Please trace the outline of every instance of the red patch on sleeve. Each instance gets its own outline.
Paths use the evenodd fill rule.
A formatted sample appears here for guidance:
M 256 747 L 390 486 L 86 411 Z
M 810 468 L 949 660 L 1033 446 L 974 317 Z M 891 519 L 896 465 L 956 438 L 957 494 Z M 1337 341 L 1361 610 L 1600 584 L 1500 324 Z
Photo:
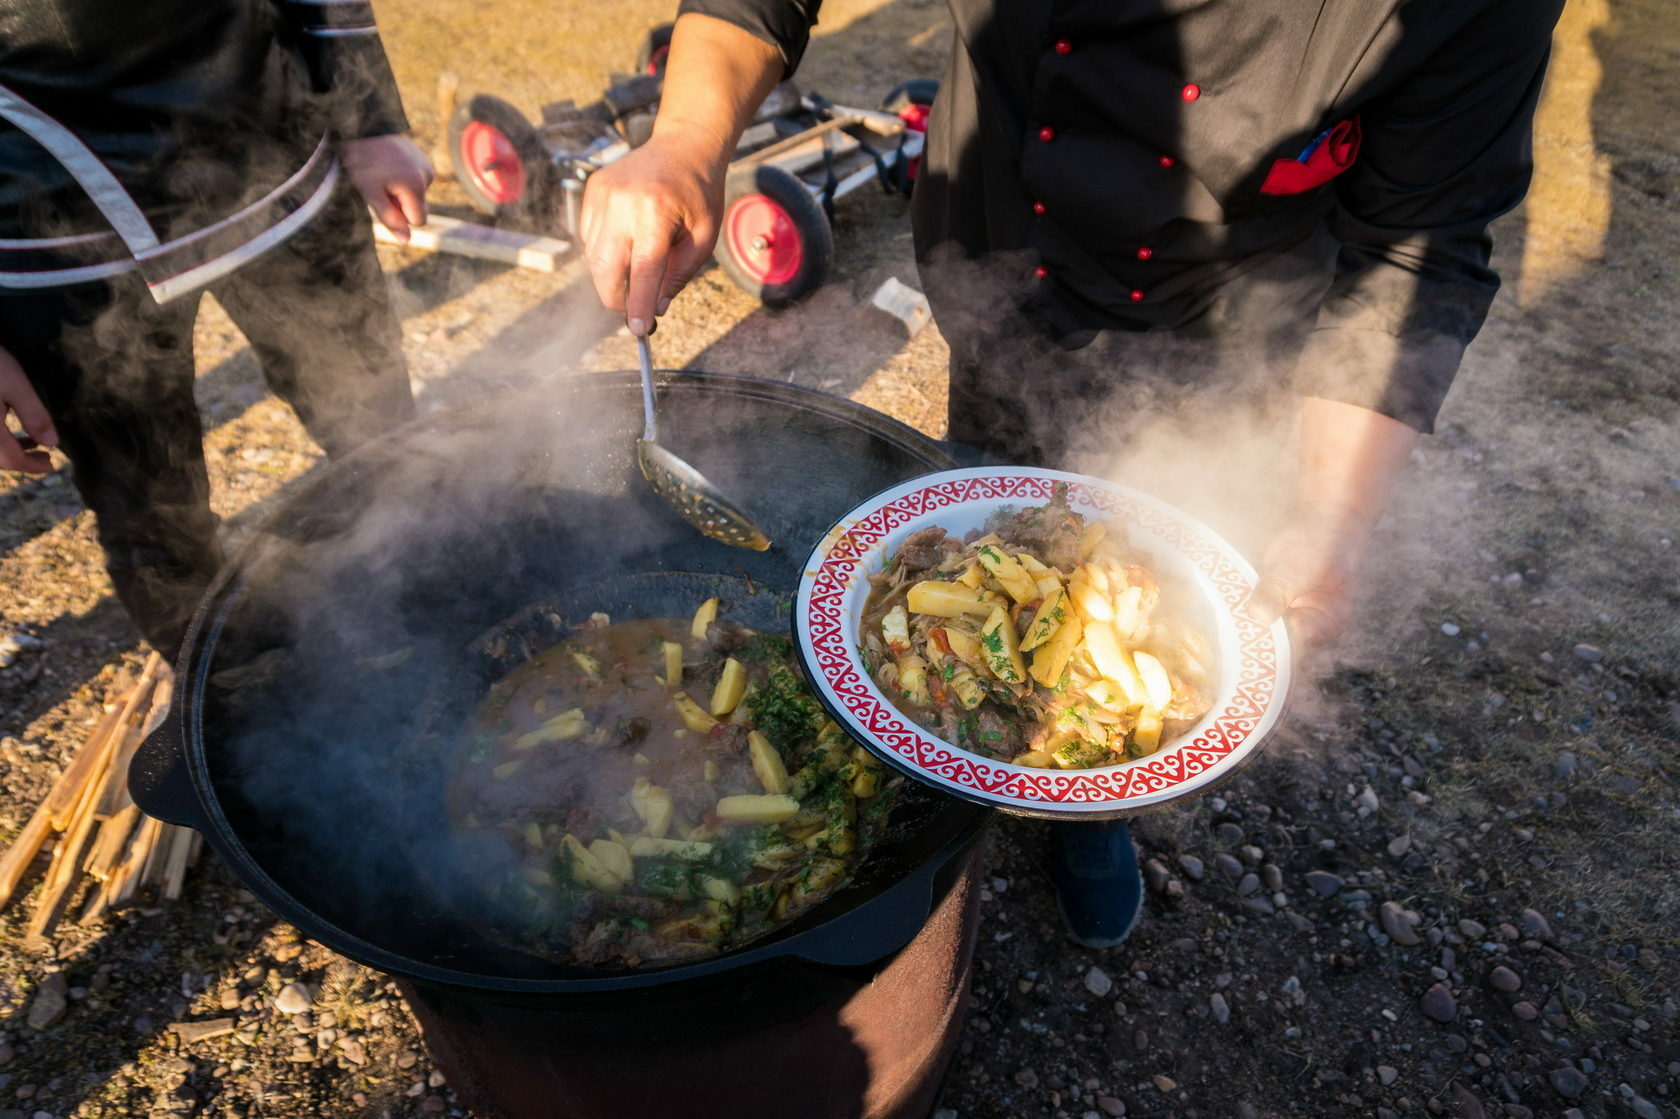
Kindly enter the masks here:
M 1275 161 L 1260 189 L 1261 194 L 1282 195 L 1304 193 L 1324 185 L 1349 168 L 1357 157 L 1361 141 L 1361 131 L 1358 117 L 1335 125 L 1306 159 L 1280 159 Z

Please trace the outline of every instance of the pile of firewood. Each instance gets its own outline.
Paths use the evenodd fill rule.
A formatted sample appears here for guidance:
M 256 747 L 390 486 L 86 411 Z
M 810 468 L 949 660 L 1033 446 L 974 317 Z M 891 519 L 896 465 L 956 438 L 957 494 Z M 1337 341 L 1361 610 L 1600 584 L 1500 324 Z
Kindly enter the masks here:
M 0 857 L 0 910 L 19 896 L 19 887 L 41 852 L 56 835 L 42 888 L 35 900 L 25 937 L 35 943 L 49 936 L 63 918 L 84 874 L 96 882 L 78 922 L 92 924 L 110 910 L 153 898 L 173 900 L 180 896 L 185 873 L 196 859 L 201 841 L 198 833 L 144 816 L 127 792 L 127 765 L 140 743 L 164 720 L 170 701 L 171 683 L 165 663 L 155 652 L 147 661 L 136 684 L 112 704 L 12 845 Z

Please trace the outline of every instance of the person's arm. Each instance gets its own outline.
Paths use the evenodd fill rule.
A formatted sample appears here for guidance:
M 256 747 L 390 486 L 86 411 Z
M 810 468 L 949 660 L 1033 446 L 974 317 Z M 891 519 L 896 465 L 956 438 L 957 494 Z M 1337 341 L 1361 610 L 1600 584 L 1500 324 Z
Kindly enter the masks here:
M 686 9 L 676 22 L 652 138 L 636 151 L 588 177 L 579 223 L 593 282 L 604 305 L 625 312 L 632 333 L 643 334 L 705 262 L 717 237 L 728 164 L 741 134 L 772 87 L 796 61 L 809 26 L 798 5 L 766 3 L 763 10 L 802 30 L 796 42 L 779 43 L 765 36 L 787 33 L 784 27 L 730 13 L 730 19 Z
M 1394 91 L 1360 110 L 1364 140 L 1356 164 L 1334 182 L 1338 202 L 1330 223 L 1341 244 L 1336 274 L 1301 359 L 1301 472 L 1296 512 L 1267 549 L 1249 611 L 1262 621 L 1283 616 L 1306 647 L 1328 643 L 1344 630 L 1353 611 L 1356 579 L 1372 533 L 1420 432 L 1430 432 L 1468 344 L 1481 327 L 1500 281 L 1490 266 L 1489 223 L 1521 202 L 1531 175 L 1532 122 L 1561 0 L 1501 0 L 1476 15 Z
M 426 221 L 425 193 L 434 176 L 430 161 L 407 136 L 408 120 L 375 22 L 372 4 L 355 0 L 275 0 L 282 18 L 289 24 L 300 43 L 314 89 L 327 97 L 345 171 L 379 221 L 405 242 L 411 227 Z
M 38 447 L 56 447 L 58 438 L 50 417 L 20 365 L 4 348 L 0 348 L 0 470 L 14 470 L 32 474 L 47 474 L 53 469 L 50 457 Z M 24 431 L 21 437 L 11 431 L 7 416 L 14 415 Z
M 1306 648 L 1328 644 L 1346 628 L 1354 605 L 1356 580 L 1374 529 L 1419 437 L 1416 429 L 1369 409 L 1319 398 L 1306 398 L 1301 404 L 1299 500 L 1294 514 L 1271 542 L 1261 565 L 1261 578 L 1247 606 L 1252 617 L 1267 623 L 1284 616 L 1295 638 Z

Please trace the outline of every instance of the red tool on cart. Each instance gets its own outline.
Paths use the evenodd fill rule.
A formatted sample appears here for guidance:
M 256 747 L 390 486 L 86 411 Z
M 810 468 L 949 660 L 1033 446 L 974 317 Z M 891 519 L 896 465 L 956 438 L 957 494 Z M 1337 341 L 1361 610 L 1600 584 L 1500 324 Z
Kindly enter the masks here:
M 898 85 L 875 110 L 838 106 L 783 81 L 772 91 L 742 136 L 727 179 L 724 215 L 714 257 L 737 286 L 772 307 L 801 300 L 825 281 L 833 252 L 832 217 L 834 200 L 874 181 L 888 192 L 909 193 L 920 161 L 928 111 L 939 86 L 933 79 L 916 79 Z M 589 175 L 629 153 L 650 137 L 672 30 L 668 24 L 649 33 L 638 55 L 635 74 L 615 77 L 599 101 L 580 106 L 568 100 L 543 106 L 541 123 L 533 124 L 515 107 L 494 95 L 479 94 L 457 107 L 450 122 L 449 147 L 457 179 L 477 210 L 503 221 L 576 241 L 583 186 Z

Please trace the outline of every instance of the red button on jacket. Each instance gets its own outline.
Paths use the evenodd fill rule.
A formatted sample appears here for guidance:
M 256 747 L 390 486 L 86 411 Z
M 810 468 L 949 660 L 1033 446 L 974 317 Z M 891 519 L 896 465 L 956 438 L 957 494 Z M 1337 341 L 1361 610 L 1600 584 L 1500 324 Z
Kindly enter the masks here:
M 1175 166 L 1176 160 L 1171 155 L 1163 155 L 1159 157 L 1158 164 L 1163 169 L 1170 169 Z
M 1186 102 L 1192 102 L 1197 100 L 1201 96 L 1201 91 L 1198 85 L 1194 84 L 1188 84 L 1183 87 L 1181 93 L 1182 99 Z
M 1054 45 L 1055 52 L 1061 55 L 1066 55 L 1070 54 L 1073 48 L 1071 40 L 1063 38 L 1056 41 Z
M 1145 298 L 1145 291 L 1135 289 L 1130 292 L 1130 298 L 1132 302 L 1142 302 Z
M 1055 130 L 1047 125 L 1039 129 L 1038 134 L 1038 138 L 1044 142 L 1049 142 L 1055 137 Z
M 1351 167 L 1356 160 L 1361 141 L 1361 130 L 1359 118 L 1337 123 L 1325 133 L 1298 158 L 1276 160 L 1260 189 L 1261 194 L 1280 195 L 1303 193 L 1324 185 Z
M 1040 201 L 1035 201 L 1032 206 L 1033 212 L 1037 215 L 1042 215 L 1046 213 L 1047 207 Z
M 1141 246 L 1137 249 L 1136 256 L 1141 261 L 1146 261 L 1151 259 L 1153 255 L 1153 249 L 1148 246 Z
M 1045 279 L 1049 274 L 1048 269 L 1043 266 L 1039 266 L 1034 269 L 1034 276 L 1039 279 Z

